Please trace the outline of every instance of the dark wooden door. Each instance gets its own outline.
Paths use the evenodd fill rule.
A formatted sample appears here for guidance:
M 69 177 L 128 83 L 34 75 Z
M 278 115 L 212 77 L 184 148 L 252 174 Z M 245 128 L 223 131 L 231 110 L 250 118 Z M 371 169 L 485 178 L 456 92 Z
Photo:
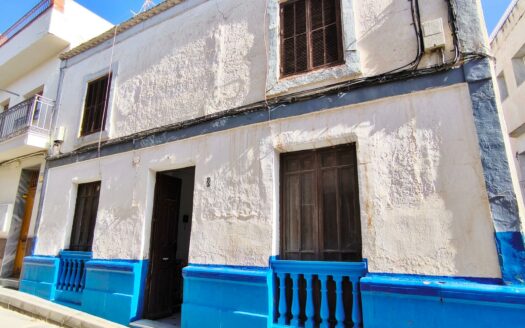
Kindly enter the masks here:
M 181 180 L 161 173 L 157 173 L 150 245 L 150 264 L 144 311 L 144 317 L 152 319 L 168 316 L 173 313 L 175 308 L 181 304 L 177 303 L 176 291 L 178 282 L 181 278 L 181 270 L 176 260 L 177 232 L 180 202 L 181 186 Z

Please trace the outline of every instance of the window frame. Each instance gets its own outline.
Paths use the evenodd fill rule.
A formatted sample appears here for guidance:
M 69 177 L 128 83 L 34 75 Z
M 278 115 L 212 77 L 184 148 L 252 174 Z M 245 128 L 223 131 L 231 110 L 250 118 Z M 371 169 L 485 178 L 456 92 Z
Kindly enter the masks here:
M 343 60 L 342 64 L 322 68 L 299 74 L 281 77 L 280 70 L 281 65 L 280 18 L 280 3 L 285 2 L 281 0 L 269 0 L 267 4 L 268 26 L 269 29 L 268 36 L 267 59 L 268 57 L 266 87 L 266 96 L 270 98 L 292 92 L 303 91 L 318 87 L 328 83 L 359 76 L 361 73 L 361 64 L 357 47 L 356 30 L 356 23 L 354 5 L 354 0 L 340 0 L 340 14 L 342 38 Z
M 111 95 L 113 79 L 114 77 L 112 72 L 107 73 L 103 74 L 99 74 L 94 78 L 86 81 L 86 85 L 85 89 L 82 113 L 79 131 L 79 137 L 86 137 L 93 134 L 100 133 L 106 130 L 106 123 L 109 111 L 110 104 L 111 100 Z M 102 106 L 102 111 L 100 119 L 100 127 L 92 130 L 86 131 L 85 128 L 87 115 L 88 99 L 90 91 L 90 86 L 99 81 L 106 78 L 108 79 L 105 91 L 106 89 L 105 100 Z
M 285 162 L 287 158 L 311 153 L 315 160 L 314 167 L 314 178 L 315 188 L 313 188 L 313 197 L 315 201 L 314 208 L 314 212 L 312 217 L 313 225 L 310 230 L 313 235 L 313 261 L 361 261 L 363 248 L 359 192 L 359 185 L 357 168 L 358 164 L 357 159 L 357 148 L 355 143 L 326 147 L 285 153 L 281 153 L 280 158 L 280 162 L 279 215 L 280 219 L 279 226 L 279 257 L 284 260 L 289 260 L 310 261 L 310 259 L 304 259 L 302 245 L 299 245 L 299 251 L 290 251 L 286 249 L 287 245 L 287 217 L 285 212 L 287 208 L 285 197 L 286 190 L 285 167 Z M 342 258 L 344 253 L 353 254 L 342 246 L 341 236 L 342 231 L 337 228 L 338 242 L 338 248 L 335 253 L 324 246 L 324 228 L 322 227 L 324 223 L 321 211 L 324 211 L 324 204 L 322 200 L 321 183 L 321 177 L 318 173 L 330 168 L 319 163 L 321 154 L 333 151 L 347 151 L 352 153 L 352 164 L 338 165 L 334 166 L 338 168 L 345 166 L 353 166 L 353 173 L 354 185 L 350 186 L 353 190 L 354 198 L 350 200 L 354 206 L 354 213 L 353 222 L 355 230 L 353 233 L 356 238 L 354 241 L 358 246 L 355 250 L 356 255 L 355 259 L 348 260 Z M 338 255 L 338 260 L 330 259 L 326 259 L 325 254 L 331 252 Z M 290 253 L 298 253 L 300 258 L 296 258 L 290 259 L 287 255 Z M 338 207 L 341 202 L 338 197 L 336 201 Z M 341 224 L 340 219 L 337 219 L 339 227 Z M 300 232 L 300 239 L 302 239 L 302 232 Z M 304 172 L 304 169 L 296 172 Z
M 74 209 L 68 250 L 73 251 L 90 252 L 92 248 L 94 236 L 94 232 L 97 219 L 98 210 L 100 199 L 101 181 L 94 181 L 92 182 L 82 183 L 77 185 L 77 191 Z M 92 197 L 91 208 L 91 212 L 90 210 L 91 217 L 84 217 L 85 202 L 88 197 Z M 84 196 L 82 188 L 88 188 L 91 187 L 96 187 L 96 199 L 91 195 Z M 88 229 L 87 234 L 87 238 L 84 243 L 83 239 L 82 241 L 83 229 Z M 94 205 L 96 202 L 96 208 L 93 210 Z M 83 213 L 79 213 L 81 209 Z
M 326 29 L 326 24 L 313 30 L 311 24 L 311 4 L 312 0 L 290 0 L 288 1 L 283 1 L 279 3 L 279 18 L 280 22 L 279 27 L 279 52 L 280 62 L 279 73 L 281 79 L 309 73 L 318 70 L 326 69 L 330 67 L 339 66 L 345 63 L 343 47 L 343 29 L 341 21 L 342 10 L 341 9 L 341 0 L 333 0 L 335 3 L 336 19 L 335 23 L 337 32 L 337 60 L 317 66 L 313 67 L 312 33 L 320 29 Z M 305 14 L 306 26 L 305 30 L 306 38 L 307 66 L 306 70 L 300 71 L 296 71 L 292 73 L 284 73 L 284 43 L 286 38 L 284 36 L 284 22 L 283 8 L 284 6 L 296 3 L 301 1 L 305 1 Z M 296 33 L 291 38 L 297 38 Z M 324 54 L 326 57 L 326 48 Z M 295 22 L 295 15 L 294 17 L 294 24 Z

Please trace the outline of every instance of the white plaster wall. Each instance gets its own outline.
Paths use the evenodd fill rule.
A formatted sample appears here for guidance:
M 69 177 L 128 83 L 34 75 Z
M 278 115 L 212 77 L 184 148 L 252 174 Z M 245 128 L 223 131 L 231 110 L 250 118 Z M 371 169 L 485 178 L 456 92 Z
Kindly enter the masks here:
M 72 0 L 64 0 L 64 9 L 62 13 L 60 10 L 55 9 L 51 12 L 53 16 L 49 28 L 49 32 L 56 35 L 69 42 L 69 48 L 75 47 L 80 44 L 110 29 L 114 25 Z
M 358 171 L 363 244 L 363 256 L 369 260 L 370 271 L 459 276 L 499 277 L 500 273 L 493 235 L 493 228 L 485 188 L 468 89 L 465 84 L 425 91 L 332 110 L 243 127 L 102 158 L 50 169 L 36 254 L 54 255 L 67 246 L 74 207 L 76 183 L 103 180 L 93 246 L 95 258 L 139 259 L 148 257 L 149 241 L 155 172 L 192 166 L 196 166 L 190 257 L 191 263 L 267 266 L 269 256 L 278 254 L 278 177 L 279 153 L 357 141 Z M 206 177 L 211 179 L 210 188 L 206 187 Z
M 272 36 L 267 26 L 271 20 L 266 1 L 246 1 L 240 0 L 202 1 L 184 2 L 117 36 L 113 47 L 113 39 L 65 62 L 66 69 L 58 123 L 68 131 L 62 149 L 65 153 L 86 144 L 78 140 L 86 85 L 85 77 L 97 72 L 106 72 L 113 62 L 113 98 L 108 110 L 106 131 L 102 139 L 121 137 L 167 124 L 174 123 L 264 100 L 267 93 L 267 83 L 268 65 L 276 65 L 267 45 L 278 40 L 269 40 Z M 358 67 L 346 75 L 326 75 L 327 79 L 315 84 L 310 78 L 303 81 L 308 88 L 362 76 L 376 75 L 407 64 L 415 58 L 417 49 L 409 1 L 373 0 L 353 1 L 345 0 L 345 6 L 353 6 L 355 21 L 344 21 L 347 26 L 353 24 L 356 31 L 356 40 L 346 40 L 349 51 L 357 50 L 359 60 Z M 445 1 L 420 1 L 422 21 L 443 18 L 447 38 L 446 59 L 453 58 L 451 35 L 449 35 L 447 6 Z M 431 54 L 423 57 L 422 67 L 441 63 L 441 55 Z
M 53 9 L 46 12 L 17 34 L 15 38 L 6 43 L 1 47 L 0 56 L 0 65 L 3 65 L 21 52 L 30 45 L 34 44 L 48 33 L 48 30 L 51 20 Z
M 0 92 L 0 104 L 6 100 L 9 99 L 11 107 L 24 100 L 25 100 L 24 96 L 36 89 L 43 86 L 44 90 L 43 96 L 50 99 L 55 100 L 57 95 L 57 86 L 59 78 L 60 62 L 59 58 L 52 58 L 30 72 L 31 73 L 26 74 L 8 85 L 2 86 L 2 88 L 16 93 L 20 95 L 20 97 L 15 96 L 4 92 Z
M 525 153 L 525 112 L 522 105 L 525 104 L 525 83 L 518 84 L 513 65 L 513 58 L 517 55 L 525 56 L 525 20 L 523 16 L 525 12 L 525 1 L 521 0 L 516 5 L 506 21 L 491 41 L 491 50 L 494 57 L 493 66 L 494 86 L 496 90 L 500 119 L 502 123 L 503 133 L 509 137 L 505 139 L 511 171 L 513 177 L 514 189 L 517 195 L 520 212 L 523 213 L 523 206 L 525 188 L 521 188 L 518 183 L 524 184 L 525 176 L 521 168 L 524 164 L 518 162 L 518 154 Z M 499 74 L 504 74 L 505 82 L 509 96 L 505 99 L 501 99 L 500 91 L 496 78 Z M 521 230 L 523 231 L 524 227 L 522 222 Z
M 512 59 L 525 44 L 525 19 L 522 18 L 525 11 L 525 1 L 519 1 L 511 15 L 509 17 L 507 22 L 495 37 L 491 44 L 493 56 L 496 58 L 495 63 L 495 71 L 497 75 L 504 73 L 509 96 L 502 102 L 504 116 L 509 132 L 513 131 L 525 123 L 525 112 L 522 105 L 525 104 L 525 83 L 519 85 L 516 80 L 512 63 Z

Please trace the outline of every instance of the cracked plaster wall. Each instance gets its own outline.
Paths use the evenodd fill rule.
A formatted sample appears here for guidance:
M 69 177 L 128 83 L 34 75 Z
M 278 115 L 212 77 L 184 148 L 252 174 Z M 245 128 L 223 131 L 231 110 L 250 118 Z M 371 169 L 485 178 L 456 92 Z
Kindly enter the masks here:
M 264 100 L 266 93 L 272 94 L 272 78 L 267 80 L 267 76 L 278 63 L 278 58 L 271 50 L 271 45 L 277 42 L 267 25 L 275 21 L 275 0 L 269 0 L 268 9 L 265 1 L 243 1 L 239 0 L 207 1 L 186 1 L 116 37 L 115 49 L 111 48 L 112 40 L 67 61 L 66 66 L 57 125 L 66 127 L 66 137 L 61 151 L 66 152 L 94 141 L 78 139 L 87 77 L 99 71 L 102 75 L 113 62 L 112 95 L 102 139 L 121 137 L 163 125 L 182 121 Z M 354 1 L 345 0 L 344 25 L 350 26 L 344 34 L 347 51 L 354 53 L 350 58 L 357 61 L 348 72 L 334 67 L 331 72 L 301 79 L 305 86 L 288 89 L 294 91 L 362 76 L 376 75 L 407 64 L 415 57 L 417 48 L 409 1 L 379 0 Z M 423 21 L 442 17 L 445 24 L 447 47 L 444 54 L 448 60 L 453 56 L 446 1 L 422 1 L 421 16 Z M 421 67 L 441 63 L 441 55 L 437 53 L 424 56 Z M 475 7 L 470 0 L 458 0 L 459 4 L 470 3 L 457 11 L 463 16 L 462 10 L 470 13 Z
M 149 241 L 155 172 L 196 165 L 190 256 L 190 263 L 267 266 L 269 256 L 278 254 L 278 153 L 351 142 L 357 142 L 358 169 L 363 243 L 363 256 L 369 260 L 370 271 L 480 277 L 499 277 L 500 273 L 493 235 L 494 231 L 488 205 L 468 89 L 466 85 L 456 85 L 306 115 L 273 121 L 201 136 L 134 151 L 50 169 L 36 254 L 53 255 L 67 246 L 74 207 L 75 183 L 102 179 L 102 187 L 94 241 L 94 258 L 142 259 L 148 257 Z M 206 177 L 211 178 L 211 187 L 206 187 Z

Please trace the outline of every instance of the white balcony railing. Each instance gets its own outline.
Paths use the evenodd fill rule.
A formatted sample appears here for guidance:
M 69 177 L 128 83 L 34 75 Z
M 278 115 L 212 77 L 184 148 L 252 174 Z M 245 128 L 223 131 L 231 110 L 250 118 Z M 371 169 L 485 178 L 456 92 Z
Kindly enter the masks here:
M 8 110 L 0 114 L 0 141 L 13 137 L 30 129 L 34 129 L 38 132 L 49 134 L 51 123 L 54 104 L 52 100 L 37 95 L 8 109 Z

